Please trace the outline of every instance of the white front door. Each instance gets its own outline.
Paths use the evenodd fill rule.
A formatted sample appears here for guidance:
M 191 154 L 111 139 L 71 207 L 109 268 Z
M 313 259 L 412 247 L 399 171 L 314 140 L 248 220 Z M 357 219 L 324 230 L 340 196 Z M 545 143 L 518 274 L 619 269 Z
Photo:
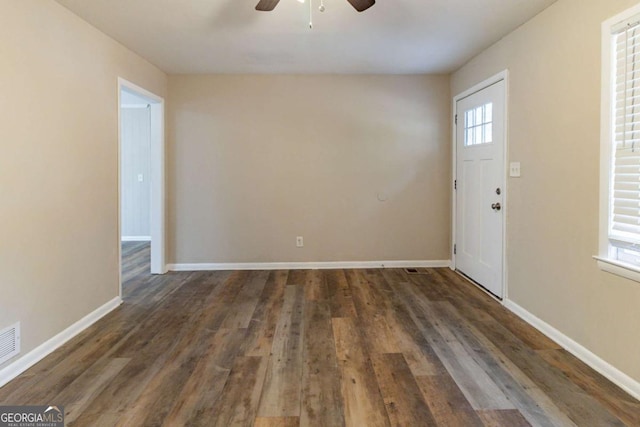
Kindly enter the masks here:
M 505 86 L 504 79 L 457 101 L 456 106 L 456 237 L 455 245 L 456 269 L 491 292 L 499 298 L 503 298 L 503 232 L 504 210 L 504 154 Z

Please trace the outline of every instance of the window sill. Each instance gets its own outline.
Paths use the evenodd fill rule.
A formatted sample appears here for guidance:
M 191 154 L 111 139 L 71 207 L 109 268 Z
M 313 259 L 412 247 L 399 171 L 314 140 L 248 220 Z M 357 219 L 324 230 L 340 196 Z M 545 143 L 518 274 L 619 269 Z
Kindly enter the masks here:
M 597 256 L 592 257 L 597 261 L 598 267 L 602 270 L 613 274 L 619 276 L 638 282 L 640 282 L 640 267 L 615 260 Z

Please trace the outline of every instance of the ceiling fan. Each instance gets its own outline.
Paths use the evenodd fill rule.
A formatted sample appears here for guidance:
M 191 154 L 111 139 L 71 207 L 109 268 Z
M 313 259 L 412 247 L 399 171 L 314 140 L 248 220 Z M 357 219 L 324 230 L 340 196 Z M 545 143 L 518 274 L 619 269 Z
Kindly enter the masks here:
M 346 0 L 359 12 L 366 10 L 375 4 L 375 0 Z M 256 7 L 256 10 L 261 11 L 272 11 L 276 6 L 280 0 L 260 0 Z

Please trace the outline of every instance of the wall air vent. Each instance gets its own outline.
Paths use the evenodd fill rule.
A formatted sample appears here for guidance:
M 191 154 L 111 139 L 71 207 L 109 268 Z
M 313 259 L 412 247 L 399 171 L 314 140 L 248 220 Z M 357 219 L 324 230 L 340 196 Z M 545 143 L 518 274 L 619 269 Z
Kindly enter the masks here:
M 19 322 L 0 331 L 0 364 L 1 364 L 10 359 L 16 355 L 20 353 L 20 324 Z

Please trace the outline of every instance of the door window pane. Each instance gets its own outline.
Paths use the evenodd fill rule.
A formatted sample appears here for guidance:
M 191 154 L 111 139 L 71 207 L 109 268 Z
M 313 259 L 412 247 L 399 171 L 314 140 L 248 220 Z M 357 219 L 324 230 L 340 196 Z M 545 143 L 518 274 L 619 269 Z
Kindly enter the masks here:
M 487 103 L 487 104 L 473 108 L 469 110 L 465 111 L 464 118 L 465 119 L 464 126 L 464 147 L 491 143 L 493 134 L 492 130 L 493 122 L 493 112 L 492 103 Z

